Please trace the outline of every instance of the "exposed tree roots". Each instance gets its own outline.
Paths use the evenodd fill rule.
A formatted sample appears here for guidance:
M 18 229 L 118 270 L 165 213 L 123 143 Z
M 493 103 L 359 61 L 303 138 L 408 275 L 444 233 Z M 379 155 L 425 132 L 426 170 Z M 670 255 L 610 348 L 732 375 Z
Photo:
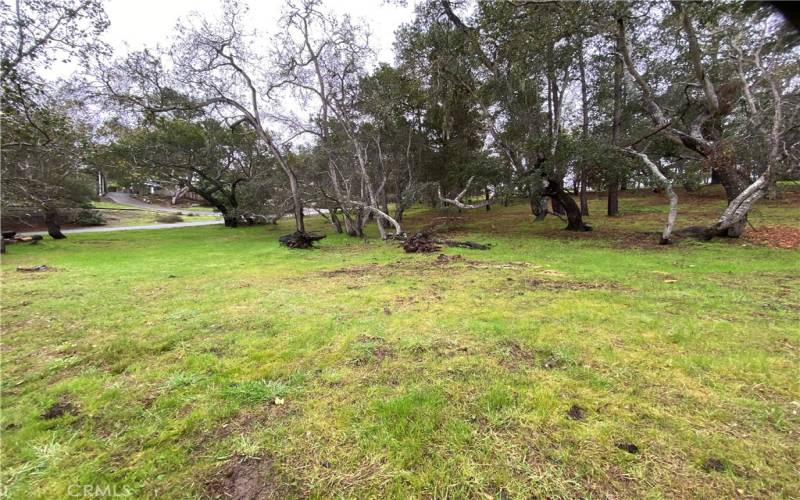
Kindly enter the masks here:
M 280 243 L 292 249 L 307 249 L 314 248 L 313 243 L 327 237 L 323 234 L 306 233 L 304 232 L 297 231 L 291 234 L 284 235 L 279 238 Z

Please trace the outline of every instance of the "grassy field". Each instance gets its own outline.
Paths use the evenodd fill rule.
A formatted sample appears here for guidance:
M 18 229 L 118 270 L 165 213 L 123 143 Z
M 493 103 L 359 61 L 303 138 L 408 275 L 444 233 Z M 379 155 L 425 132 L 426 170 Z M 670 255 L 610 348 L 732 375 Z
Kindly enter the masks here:
M 106 227 L 121 227 L 159 224 L 158 218 L 169 214 L 162 212 L 143 210 L 121 210 L 105 209 L 101 211 L 107 222 Z M 220 217 L 208 215 L 192 216 L 185 214 L 180 216 L 184 222 L 195 222 L 215 220 L 221 220 Z
M 151 210 L 145 210 L 140 208 L 123 205 L 107 201 L 96 201 L 92 203 L 93 207 L 100 210 L 100 212 L 107 221 L 106 227 L 116 227 L 146 225 L 158 224 L 158 217 L 166 214 Z M 184 213 L 181 217 L 187 222 L 195 222 L 213 220 L 218 220 L 220 217 L 209 215 L 189 215 Z M 194 212 L 210 212 L 214 209 L 207 207 L 195 207 L 188 209 Z
M 212 227 L 75 235 L 64 241 L 12 246 L 2 263 L 2 484 L 6 498 L 58 498 L 83 492 L 166 498 L 399 497 L 501 498 L 552 497 L 800 497 L 800 251 L 758 245 L 746 240 L 701 242 L 687 239 L 666 248 L 655 244 L 666 210 L 664 197 L 633 192 L 622 200 L 622 218 L 591 217 L 592 233 L 566 234 L 558 219 L 532 224 L 525 204 L 467 213 L 414 211 L 407 222 L 412 230 L 446 215 L 452 237 L 492 243 L 491 251 L 445 250 L 440 254 L 404 254 L 397 244 L 329 234 L 318 250 L 293 252 L 277 245 L 277 236 L 290 230 L 285 220 L 278 226 L 231 229 Z M 762 204 L 752 218 L 754 226 L 800 227 L 800 191 L 791 187 L 782 200 Z M 724 205 L 716 191 L 682 197 L 679 226 L 708 221 Z M 15 272 L 17 266 L 49 265 L 48 272 Z M 593 214 L 602 214 L 602 200 L 592 199 Z

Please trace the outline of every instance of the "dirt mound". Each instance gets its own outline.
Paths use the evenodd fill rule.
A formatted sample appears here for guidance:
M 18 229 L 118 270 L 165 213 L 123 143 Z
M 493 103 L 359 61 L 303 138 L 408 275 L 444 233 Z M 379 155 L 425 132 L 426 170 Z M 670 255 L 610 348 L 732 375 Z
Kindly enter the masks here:
M 756 244 L 778 248 L 793 249 L 800 248 L 800 228 L 778 225 L 772 225 L 770 226 L 764 226 L 746 231 L 742 238 L 748 241 Z
M 279 499 L 290 497 L 291 493 L 274 472 L 272 460 L 265 456 L 256 458 L 251 457 L 233 456 L 212 480 L 209 484 L 209 492 L 212 498 L 240 500 L 256 500 Z

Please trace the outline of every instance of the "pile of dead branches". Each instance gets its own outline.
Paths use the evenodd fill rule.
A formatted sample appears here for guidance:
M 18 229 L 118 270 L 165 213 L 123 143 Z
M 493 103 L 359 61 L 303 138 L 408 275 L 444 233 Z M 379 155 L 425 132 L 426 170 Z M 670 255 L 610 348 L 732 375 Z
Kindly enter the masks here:
M 406 253 L 430 253 L 439 251 L 441 247 L 436 244 L 430 237 L 428 234 L 419 232 L 408 238 L 403 242 L 403 248 Z

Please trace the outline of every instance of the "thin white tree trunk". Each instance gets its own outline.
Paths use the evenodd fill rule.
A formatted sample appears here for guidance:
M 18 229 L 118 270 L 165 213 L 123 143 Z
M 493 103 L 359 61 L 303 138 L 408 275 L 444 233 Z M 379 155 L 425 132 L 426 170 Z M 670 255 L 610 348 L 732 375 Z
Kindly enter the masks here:
M 622 150 L 629 154 L 637 156 L 642 160 L 652 173 L 665 188 L 669 198 L 670 204 L 667 222 L 662 233 L 660 244 L 669 244 L 672 231 L 677 217 L 678 197 L 673 188 L 673 183 L 663 174 L 655 163 L 651 161 L 647 155 L 629 148 Z

